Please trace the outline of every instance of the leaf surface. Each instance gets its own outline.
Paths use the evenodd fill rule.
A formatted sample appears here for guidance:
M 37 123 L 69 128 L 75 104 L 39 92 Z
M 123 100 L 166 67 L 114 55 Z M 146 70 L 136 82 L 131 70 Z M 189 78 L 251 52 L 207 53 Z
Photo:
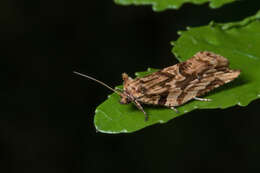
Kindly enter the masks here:
M 136 108 L 133 104 L 123 105 L 119 104 L 120 97 L 115 94 L 110 95 L 107 100 L 97 107 L 94 121 L 96 129 L 101 132 L 108 133 L 128 133 L 136 131 L 148 126 L 158 123 L 164 123 L 178 116 L 180 116 L 195 109 L 213 109 L 220 108 L 222 109 L 237 105 L 242 106 L 246 106 L 252 101 L 260 97 L 260 51 L 259 47 L 260 43 L 260 11 L 254 16 L 250 17 L 240 22 L 223 24 L 218 24 L 212 23 L 206 26 L 190 28 L 186 31 L 179 31 L 180 36 L 178 40 L 172 43 L 174 46 L 172 51 L 179 60 L 180 61 L 185 61 L 199 51 L 211 51 L 221 55 L 229 59 L 231 69 L 239 69 L 242 71 L 240 77 L 234 81 L 214 90 L 204 97 L 212 99 L 212 102 L 191 101 L 181 106 L 177 107 L 179 113 L 176 113 L 172 110 L 164 107 L 150 106 L 144 105 L 144 109 L 149 115 L 149 120 L 145 122 L 143 113 Z M 140 77 L 156 71 L 155 69 L 149 69 L 145 72 L 136 73 L 136 76 Z
M 122 5 L 152 5 L 154 11 L 161 11 L 167 9 L 177 9 L 179 8 L 185 3 L 201 4 L 206 3 L 208 2 L 210 7 L 213 8 L 218 8 L 225 4 L 230 3 L 236 1 L 234 0 L 115 0 L 115 3 Z

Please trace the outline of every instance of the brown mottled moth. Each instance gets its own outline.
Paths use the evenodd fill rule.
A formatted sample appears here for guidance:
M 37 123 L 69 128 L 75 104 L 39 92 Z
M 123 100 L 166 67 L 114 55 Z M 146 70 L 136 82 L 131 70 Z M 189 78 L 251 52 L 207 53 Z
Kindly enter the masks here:
M 120 104 L 127 104 L 131 102 L 135 104 L 137 108 L 143 112 L 147 121 L 148 117 L 141 104 L 159 105 L 170 108 L 176 111 L 175 107 L 183 104 L 193 99 L 203 101 L 209 101 L 209 99 L 199 98 L 202 95 L 220 86 L 233 80 L 239 76 L 241 70 L 235 70 L 229 69 L 229 61 L 222 56 L 209 52 L 205 51 L 203 52 L 199 52 L 189 59 L 187 61 L 181 62 L 175 65 L 167 67 L 161 70 L 148 75 L 144 77 L 140 77 L 133 79 L 125 73 L 122 74 L 123 82 L 123 91 L 116 90 L 101 82 L 89 76 L 76 72 L 75 73 L 95 81 L 105 86 L 121 96 Z

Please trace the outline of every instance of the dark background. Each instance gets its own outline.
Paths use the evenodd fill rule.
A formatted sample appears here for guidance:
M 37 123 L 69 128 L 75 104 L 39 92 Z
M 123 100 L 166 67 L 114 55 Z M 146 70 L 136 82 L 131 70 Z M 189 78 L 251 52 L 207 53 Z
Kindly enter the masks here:
M 253 172 L 259 169 L 260 142 L 259 137 L 259 101 L 255 101 L 246 107 L 235 107 L 224 110 L 211 110 L 195 111 L 175 119 L 166 124 L 152 126 L 131 134 L 112 135 L 96 133 L 93 121 L 95 107 L 105 100 L 110 91 L 96 83 L 72 74 L 73 69 L 95 77 L 113 86 L 121 84 L 121 73 L 126 72 L 133 76 L 134 72 L 144 70 L 148 67 L 161 68 L 172 65 L 177 62 L 171 52 L 170 41 L 178 39 L 177 30 L 183 30 L 188 26 L 195 26 L 206 25 L 212 20 L 219 22 L 237 21 L 256 13 L 260 5 L 258 0 L 244 1 L 226 5 L 221 8 L 214 10 L 210 9 L 207 4 L 199 6 L 188 4 L 184 5 L 180 10 L 169 10 L 158 13 L 153 12 L 150 6 L 119 6 L 114 4 L 112 0 L 99 1 L 37 0 L 32 1 L 4 0 L 0 2 L 0 39 L 3 43 L 0 49 L 1 60 L 1 88 L 0 93 L 2 98 L 0 122 L 0 172 L 52 173 L 101 172 L 193 172 L 197 171 L 218 172 Z

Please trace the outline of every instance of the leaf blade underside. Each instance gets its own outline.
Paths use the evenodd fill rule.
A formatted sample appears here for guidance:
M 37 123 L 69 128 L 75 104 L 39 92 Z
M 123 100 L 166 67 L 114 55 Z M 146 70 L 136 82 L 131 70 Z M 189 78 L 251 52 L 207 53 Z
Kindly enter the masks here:
M 122 5 L 152 5 L 154 11 L 162 11 L 168 9 L 179 9 L 183 4 L 188 3 L 198 4 L 197 5 L 203 4 L 208 2 L 210 7 L 213 8 L 218 8 L 224 5 L 225 4 L 231 3 L 237 1 L 235 0 L 162 0 L 164 1 L 160 0 L 114 0 L 115 2 L 116 3 Z

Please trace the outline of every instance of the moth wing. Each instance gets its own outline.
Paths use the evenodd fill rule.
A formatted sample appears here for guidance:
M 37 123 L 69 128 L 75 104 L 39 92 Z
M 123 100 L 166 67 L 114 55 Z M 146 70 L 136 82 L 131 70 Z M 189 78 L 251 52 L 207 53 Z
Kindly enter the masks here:
M 196 79 L 190 82 L 186 87 L 184 90 L 175 87 L 169 88 L 165 91 L 158 94 L 150 95 L 145 95 L 139 99 L 142 103 L 155 105 L 159 105 L 169 107 L 182 105 L 195 97 L 201 96 L 210 91 L 226 83 L 230 82 L 239 76 L 240 72 L 241 71 L 237 70 L 224 69 L 223 71 L 219 71 L 209 70 L 209 72 L 205 72 L 201 78 L 200 79 Z
M 143 96 L 150 95 L 158 95 L 167 91 L 173 86 L 172 82 L 177 81 L 178 71 L 177 65 L 174 65 L 153 73 L 144 77 L 134 79 L 127 87 L 127 90 L 136 98 L 145 97 Z M 180 80 L 185 79 L 181 76 L 180 75 L 178 80 Z
M 187 61 L 179 63 L 175 65 L 168 67 L 144 77 L 135 79 L 127 86 L 127 90 L 139 101 L 146 104 L 161 105 L 169 107 L 174 106 L 178 106 L 194 98 L 194 97 L 203 95 L 211 90 L 231 81 L 235 79 L 240 74 L 240 70 L 232 70 L 228 69 L 229 63 L 227 59 L 219 55 L 213 53 L 207 52 L 199 52 Z
M 218 71 L 213 74 L 215 75 L 213 75 L 210 73 L 205 73 L 201 81 L 196 85 L 199 86 L 195 89 L 198 90 L 196 96 L 200 96 L 212 90 L 232 81 L 240 75 L 240 70 L 233 70 L 226 68 L 228 69 L 226 69 L 222 71 Z M 194 90 L 191 88 L 187 88 L 187 91 Z
M 221 56 L 208 52 L 199 52 L 191 58 L 184 62 L 179 63 L 172 66 L 167 67 L 157 72 L 151 74 L 142 78 L 138 78 L 132 81 L 127 88 L 128 91 L 133 94 L 134 97 L 138 98 L 147 95 L 153 95 L 164 94 L 171 89 L 171 92 L 178 92 L 179 88 L 183 90 L 188 85 L 200 75 L 204 73 L 208 70 L 217 68 L 222 67 L 228 67 L 228 60 Z
M 180 105 L 187 102 L 195 97 L 197 97 L 201 96 L 210 91 L 232 81 L 239 76 L 240 72 L 239 70 L 231 70 L 227 68 L 225 70 L 221 71 L 217 71 L 213 73 L 212 72 L 203 74 L 203 75 L 199 80 L 195 80 L 191 82 L 191 84 L 186 87 L 181 94 L 177 99 L 177 101 Z
M 208 52 L 199 52 L 191 58 L 184 62 L 179 63 L 175 65 L 167 67 L 159 71 L 147 76 L 134 81 L 133 83 L 133 87 L 136 86 L 137 91 L 141 91 L 143 95 L 160 94 L 165 93 L 167 90 L 175 93 L 180 89 L 182 90 L 187 87 L 190 83 L 209 70 L 213 70 L 220 67 L 224 67 L 224 68 L 228 67 L 228 60 L 221 56 Z M 139 98 L 141 95 L 139 92 Z
M 137 100 L 139 101 L 146 104 L 159 105 L 169 107 L 173 106 L 177 106 L 180 104 L 176 101 L 178 100 L 178 96 L 181 95 L 182 91 L 180 90 L 174 89 L 174 91 L 166 91 L 162 93 L 153 95 L 145 95 Z

